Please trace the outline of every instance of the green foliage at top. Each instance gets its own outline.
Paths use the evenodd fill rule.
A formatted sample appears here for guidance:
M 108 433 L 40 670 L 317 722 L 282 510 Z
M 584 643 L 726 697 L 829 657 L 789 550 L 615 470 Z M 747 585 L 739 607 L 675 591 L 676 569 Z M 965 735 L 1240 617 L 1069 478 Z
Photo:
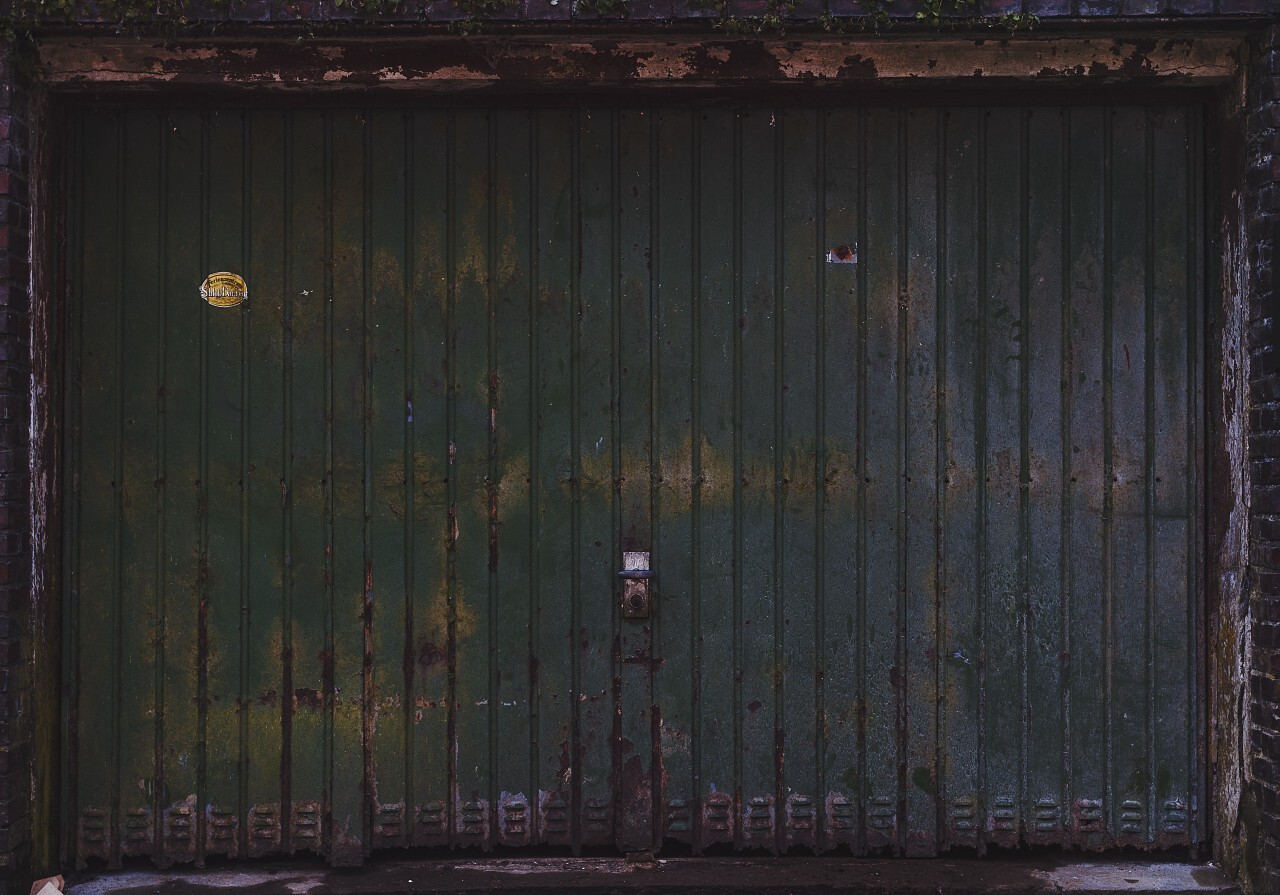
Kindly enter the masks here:
M 228 21 L 256 22 L 255 0 L 8 0 L 6 11 L 0 14 L 0 25 L 9 37 L 26 35 L 43 26 L 73 23 L 107 24 L 122 30 L 177 36 L 199 30 L 209 31 Z M 788 26 L 815 24 L 828 32 L 881 31 L 909 21 L 937 29 L 997 25 L 1013 32 L 1036 25 L 1036 16 L 1017 13 L 993 18 L 977 16 L 977 0 L 919 0 L 910 10 L 894 11 L 895 0 L 859 0 L 865 14 L 843 18 L 825 14 L 810 22 L 796 17 L 801 0 L 767 0 L 763 14 L 742 16 L 732 13 L 728 0 L 685 0 L 690 8 L 716 13 L 703 20 L 730 34 L 784 33 Z M 402 22 L 411 10 L 422 23 L 433 20 L 420 0 L 314 0 L 274 0 L 275 21 L 296 21 L 311 28 L 354 21 L 371 24 L 390 17 Z M 447 17 L 453 30 L 467 35 L 482 30 L 484 23 L 500 18 L 509 22 L 522 0 L 447 0 L 459 14 Z M 573 6 L 575 18 L 626 19 L 630 0 L 559 0 Z

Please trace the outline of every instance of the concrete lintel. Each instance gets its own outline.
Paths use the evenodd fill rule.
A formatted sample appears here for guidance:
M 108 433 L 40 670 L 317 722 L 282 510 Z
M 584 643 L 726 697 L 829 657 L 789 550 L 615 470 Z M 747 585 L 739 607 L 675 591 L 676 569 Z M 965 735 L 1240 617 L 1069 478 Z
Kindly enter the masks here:
M 299 89 L 397 87 L 457 89 L 515 82 L 523 86 L 690 86 L 708 84 L 917 84 L 942 80 L 982 84 L 1001 82 L 1080 84 L 1131 83 L 1209 85 L 1229 83 L 1241 69 L 1241 41 L 1225 35 L 1194 37 L 1183 34 L 1156 37 L 898 38 L 871 37 L 798 39 L 657 37 L 580 38 L 564 36 L 357 38 L 342 41 L 242 38 L 171 43 L 90 35 L 51 37 L 40 42 L 36 69 L 42 82 L 56 89 L 183 86 Z

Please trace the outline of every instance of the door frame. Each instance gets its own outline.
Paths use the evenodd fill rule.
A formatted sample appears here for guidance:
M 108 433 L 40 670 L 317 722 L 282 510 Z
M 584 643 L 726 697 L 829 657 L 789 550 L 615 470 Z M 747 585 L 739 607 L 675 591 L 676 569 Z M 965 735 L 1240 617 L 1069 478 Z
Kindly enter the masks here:
M 31 249 L 31 626 L 34 729 L 32 837 L 37 868 L 54 866 L 63 856 L 68 833 L 60 829 L 61 741 L 64 734 L 62 652 L 69 628 L 61 618 L 63 394 L 66 231 L 60 216 L 69 111 L 85 104 L 236 106 L 466 104 L 477 98 L 534 98 L 562 103 L 618 101 L 765 102 L 773 95 L 791 102 L 915 103 L 1087 102 L 1199 100 L 1206 106 L 1206 299 L 1203 468 L 1205 472 L 1203 598 L 1198 644 L 1203 710 L 1200 760 L 1207 797 L 1199 819 L 1216 858 L 1230 845 L 1213 830 L 1233 829 L 1244 776 L 1240 696 L 1248 685 L 1247 624 L 1240 607 L 1248 561 L 1246 507 L 1247 273 L 1243 114 L 1248 31 L 1241 29 L 1190 34 L 1167 29 L 1123 37 L 1017 36 L 1005 40 L 994 58 L 984 38 L 780 38 L 619 37 L 584 43 L 581 38 L 534 36 L 471 38 L 428 36 L 295 42 L 292 37 L 204 39 L 167 44 L 93 34 L 50 35 L 37 43 L 32 66 Z M 238 58 L 234 71 L 223 71 L 222 55 Z M 352 66 L 345 57 L 377 60 Z

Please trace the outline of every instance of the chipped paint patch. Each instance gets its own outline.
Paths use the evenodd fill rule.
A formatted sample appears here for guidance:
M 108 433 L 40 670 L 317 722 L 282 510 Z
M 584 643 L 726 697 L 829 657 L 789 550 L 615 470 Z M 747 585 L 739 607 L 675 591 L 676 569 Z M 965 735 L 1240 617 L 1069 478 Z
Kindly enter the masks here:
M 469 67 L 461 66 L 448 66 L 432 70 L 430 77 L 433 80 L 486 81 L 500 80 L 501 76 L 495 73 L 489 73 L 481 72 Z M 406 75 L 405 77 L 397 80 L 408 80 L 410 76 Z
M 667 47 L 651 53 L 637 56 L 635 62 L 635 78 L 642 80 L 678 80 L 694 76 L 697 71 L 691 54 L 683 48 Z
M 81 80 L 90 80 L 101 83 L 131 83 L 137 81 L 137 77 L 125 72 L 99 69 L 94 72 L 92 78 L 85 78 Z M 158 82 L 171 82 L 179 79 L 179 75 L 175 73 L 157 71 L 150 74 L 147 80 Z
M 784 77 L 793 79 L 816 78 L 834 78 L 839 76 L 849 54 L 840 48 L 803 46 L 799 49 L 792 47 L 773 47 L 770 54 L 777 60 L 780 71 Z

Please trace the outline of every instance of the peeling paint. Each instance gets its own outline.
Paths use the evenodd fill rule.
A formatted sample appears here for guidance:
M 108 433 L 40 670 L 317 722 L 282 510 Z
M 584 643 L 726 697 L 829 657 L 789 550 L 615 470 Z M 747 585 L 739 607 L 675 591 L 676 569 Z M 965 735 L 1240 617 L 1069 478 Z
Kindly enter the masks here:
M 1215 473 L 1229 480 L 1214 488 L 1219 497 L 1210 509 L 1217 542 L 1211 545 L 1217 576 L 1210 584 L 1210 648 L 1211 692 L 1213 790 L 1215 839 L 1219 859 L 1229 867 L 1239 865 L 1239 843 L 1243 842 L 1241 802 L 1248 771 L 1247 732 L 1249 728 L 1248 670 L 1252 655 L 1246 588 L 1248 537 L 1247 477 L 1248 359 L 1245 342 L 1249 268 L 1246 199 L 1240 192 L 1230 197 L 1222 230 L 1223 252 L 1223 322 L 1219 338 L 1220 359 L 1218 388 L 1221 404 L 1221 441 L 1213 450 Z
M 695 74 L 697 70 L 695 61 L 690 54 L 682 50 L 672 53 L 656 52 L 638 55 L 636 59 L 635 77 L 640 80 L 669 80 L 686 78 Z
M 239 38 L 167 44 L 84 36 L 50 38 L 39 47 L 38 73 L 48 85 L 166 83 L 236 85 L 460 86 L 512 80 L 528 85 L 573 81 L 588 85 L 828 81 L 832 83 L 932 79 L 1131 81 L 1164 81 L 1176 83 L 1228 83 L 1239 70 L 1239 42 L 1227 35 L 1163 40 L 1042 38 L 995 42 L 970 39 L 898 40 L 821 38 L 809 40 L 664 38 L 569 40 L 548 44 L 545 38 L 518 37 L 457 39 L 442 37 L 373 41 L 367 37 L 329 43 Z

